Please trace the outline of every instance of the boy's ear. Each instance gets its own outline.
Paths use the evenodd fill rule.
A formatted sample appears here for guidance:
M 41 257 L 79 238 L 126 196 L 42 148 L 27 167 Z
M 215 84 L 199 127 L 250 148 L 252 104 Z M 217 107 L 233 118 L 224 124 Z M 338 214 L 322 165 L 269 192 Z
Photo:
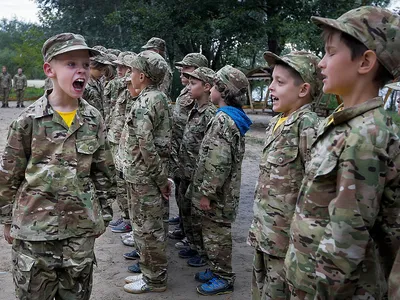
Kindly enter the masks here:
M 299 94 L 299 98 L 303 98 L 307 96 L 309 94 L 311 94 L 311 85 L 308 83 L 302 83 L 300 89 Z
M 359 68 L 358 70 L 359 74 L 366 74 L 370 72 L 377 66 L 377 57 L 375 52 L 371 50 L 366 50 L 368 51 L 365 51 L 361 58 Z
M 213 86 L 209 83 L 205 83 L 204 86 L 204 91 L 206 92 L 210 92 L 210 91 L 212 87 Z
M 51 78 L 55 77 L 55 73 L 50 63 L 49 62 L 45 62 L 43 65 L 43 69 L 46 76 L 50 78 Z

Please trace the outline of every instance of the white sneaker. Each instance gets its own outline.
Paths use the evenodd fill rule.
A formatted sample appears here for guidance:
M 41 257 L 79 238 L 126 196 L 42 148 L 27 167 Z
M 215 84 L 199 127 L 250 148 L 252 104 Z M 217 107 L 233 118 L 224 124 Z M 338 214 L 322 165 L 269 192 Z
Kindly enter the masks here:
M 175 244 L 175 248 L 178 249 L 185 249 L 189 248 L 189 243 L 187 238 L 186 237 L 180 241 L 176 243 Z
M 122 243 L 127 246 L 133 247 L 135 246 L 135 242 L 133 237 L 129 237 L 127 238 L 122 240 Z
M 126 238 L 132 237 L 133 239 L 133 231 L 127 233 L 121 234 L 120 238 L 122 239 L 120 240 L 128 239 Z
M 167 288 L 166 286 L 156 287 L 148 285 L 143 279 L 141 279 L 125 285 L 124 286 L 124 291 L 129 292 L 127 293 L 139 294 L 149 292 L 164 292 Z
M 143 274 L 141 272 L 140 274 L 129 276 L 124 279 L 126 284 L 130 283 L 140 280 L 143 278 Z

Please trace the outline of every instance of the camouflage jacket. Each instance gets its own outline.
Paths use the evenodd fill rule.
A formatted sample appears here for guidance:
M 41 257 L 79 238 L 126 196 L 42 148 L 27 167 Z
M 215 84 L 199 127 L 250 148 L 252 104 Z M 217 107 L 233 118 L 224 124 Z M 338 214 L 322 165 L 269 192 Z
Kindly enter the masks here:
M 298 193 L 304 174 L 304 164 L 309 158 L 311 144 L 315 139 L 319 121 L 318 117 L 312 110 L 309 103 L 291 114 L 287 120 L 274 131 L 275 126 L 281 115 L 275 116 L 270 122 L 266 130 L 267 138 L 261 157 L 259 178 L 256 187 L 254 206 L 254 216 L 249 233 L 248 243 L 259 250 L 277 257 L 285 257 L 289 243 L 289 230 L 295 207 Z
M 382 99 L 378 97 L 356 106 L 340 111 L 341 107 L 322 123 L 318 130 L 317 137 L 312 148 L 310 161 L 306 166 L 305 175 L 299 194 L 290 232 L 291 238 L 288 252 L 285 260 L 286 276 L 291 285 L 321 299 L 328 299 L 334 295 L 338 299 L 350 299 L 355 295 L 371 295 L 371 298 L 381 299 L 387 291 L 386 280 L 400 245 L 400 141 L 398 135 L 398 129 L 384 111 Z
M 121 77 L 123 78 L 115 78 L 108 82 L 104 89 L 104 103 L 105 117 L 105 121 L 107 129 L 109 129 L 110 124 L 112 120 L 112 116 L 117 100 L 121 93 L 123 93 L 126 88 L 125 77 Z
M 179 177 L 192 181 L 194 172 L 197 166 L 197 162 L 200 146 L 206 132 L 207 126 L 216 113 L 216 107 L 210 102 L 198 107 L 197 103 L 189 113 L 186 125 L 184 131 L 181 145 L 179 153 L 180 163 L 179 161 L 180 168 Z
M 126 121 L 122 133 L 118 151 L 118 155 L 121 160 L 123 175 L 126 181 L 136 184 L 152 184 L 164 189 L 168 184 L 167 168 L 168 158 L 170 154 L 171 126 L 170 112 L 168 106 L 168 97 L 154 86 L 149 86 L 140 93 L 126 117 Z
M 92 78 L 90 78 L 84 92 L 83 97 L 88 103 L 96 108 L 101 114 L 104 120 L 105 117 L 104 104 L 104 94 L 103 87 L 100 81 Z
M 172 85 L 173 74 L 168 64 L 167 65 L 167 69 L 165 73 L 164 79 L 162 80 L 158 86 L 158 89 L 164 93 L 169 97 L 170 97 Z
M 45 94 L 24 111 L 10 126 L 6 148 L 1 158 L 0 171 L 0 219 L 2 223 L 13 224 L 11 233 L 14 238 L 35 241 L 55 240 L 79 236 L 91 236 L 101 234 L 106 229 L 103 220 L 110 221 L 112 217 L 110 202 L 115 198 L 115 173 L 110 150 L 105 140 L 105 128 L 100 114 L 83 99 L 79 99 L 79 106 L 75 119 L 69 129 L 60 115 L 52 109 Z
M 13 85 L 15 90 L 22 90 L 26 88 L 27 86 L 27 80 L 26 76 L 22 74 L 21 75 L 16 74 L 13 78 Z
M 217 222 L 232 222 L 235 220 L 238 208 L 240 196 L 241 172 L 241 167 L 245 149 L 245 138 L 242 136 L 233 119 L 223 112 L 218 112 L 209 125 L 200 148 L 197 167 L 193 179 L 193 186 L 189 189 L 189 193 L 193 192 L 193 205 L 197 212 L 210 218 Z M 209 199 L 211 204 L 211 210 L 206 212 L 199 209 L 200 200 L 203 195 Z
M 6 88 L 11 89 L 12 87 L 12 82 L 11 75 L 8 73 L 2 74 L 4 73 L 0 72 L 0 87 L 2 88 Z
M 179 154 L 179 150 L 181 145 L 183 134 L 186 124 L 189 113 L 194 106 L 195 102 L 192 98 L 191 100 L 187 87 L 184 87 L 181 91 L 178 97 L 172 110 L 172 125 L 171 156 L 169 162 L 169 173 L 170 177 L 177 176 L 179 167 L 179 163 L 180 159 Z
M 400 280 L 400 251 L 398 251 L 397 255 L 390 274 L 389 279 L 388 285 L 389 291 L 388 293 L 389 299 L 394 299 L 392 300 L 400 299 L 400 284 L 399 286 Z

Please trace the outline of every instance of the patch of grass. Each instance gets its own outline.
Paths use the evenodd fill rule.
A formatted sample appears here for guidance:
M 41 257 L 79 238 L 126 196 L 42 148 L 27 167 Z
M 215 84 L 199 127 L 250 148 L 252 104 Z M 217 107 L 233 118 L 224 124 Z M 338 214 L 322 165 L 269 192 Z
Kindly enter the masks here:
M 42 96 L 44 92 L 43 88 L 28 87 L 25 89 L 24 96 L 24 100 L 35 100 L 41 97 Z M 16 100 L 16 94 L 14 88 L 9 95 L 9 100 Z

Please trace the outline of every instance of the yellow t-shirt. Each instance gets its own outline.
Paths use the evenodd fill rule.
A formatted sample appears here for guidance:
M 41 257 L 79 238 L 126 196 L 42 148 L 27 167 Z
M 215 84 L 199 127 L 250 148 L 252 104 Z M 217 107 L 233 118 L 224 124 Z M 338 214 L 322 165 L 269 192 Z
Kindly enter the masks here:
M 76 110 L 69 112 L 63 112 L 57 111 L 63 119 L 66 124 L 70 127 L 75 117 L 77 110 L 76 108 Z
M 289 117 L 281 117 L 277 122 L 274 127 L 273 131 L 274 133 L 276 129 L 285 122 L 288 118 Z

